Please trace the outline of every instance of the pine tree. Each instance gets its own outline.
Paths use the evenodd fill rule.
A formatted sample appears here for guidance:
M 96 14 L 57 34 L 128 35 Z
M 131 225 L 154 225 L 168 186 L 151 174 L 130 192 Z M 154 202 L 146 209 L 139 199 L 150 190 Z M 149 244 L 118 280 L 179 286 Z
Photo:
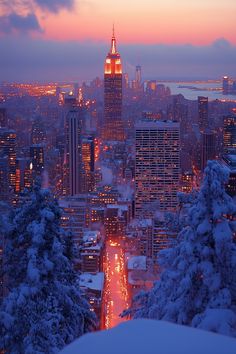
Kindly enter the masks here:
M 64 254 L 70 261 L 73 266 L 75 266 L 76 262 L 76 259 L 78 259 L 79 253 L 79 248 L 76 244 L 73 238 L 73 235 L 71 231 L 68 231 L 64 233 L 64 241 L 63 239 L 64 247 Z
M 224 186 L 228 179 L 228 172 L 216 161 L 208 161 L 202 186 L 196 198 L 188 210 L 188 225 L 179 233 L 177 245 L 173 248 L 165 250 L 160 253 L 160 264 L 163 270 L 159 281 L 157 281 L 151 291 L 137 296 L 132 311 L 135 318 L 142 317 L 165 320 L 209 330 L 229 335 L 236 336 L 236 279 L 235 275 L 236 263 L 236 247 L 233 241 L 233 236 L 235 229 L 235 224 L 233 217 L 236 211 L 236 207 L 230 196 L 226 194 Z
M 79 336 L 93 329 L 95 325 L 95 320 L 87 302 L 81 295 L 78 284 L 78 277 L 66 255 L 62 237 L 63 233 L 60 227 L 60 209 L 48 190 L 42 190 L 38 181 L 31 196 L 31 201 L 16 211 L 12 221 L 12 227 L 5 236 L 4 271 L 7 280 L 8 294 L 4 300 L 0 310 L 0 348 L 5 349 L 7 353 L 55 353 Z

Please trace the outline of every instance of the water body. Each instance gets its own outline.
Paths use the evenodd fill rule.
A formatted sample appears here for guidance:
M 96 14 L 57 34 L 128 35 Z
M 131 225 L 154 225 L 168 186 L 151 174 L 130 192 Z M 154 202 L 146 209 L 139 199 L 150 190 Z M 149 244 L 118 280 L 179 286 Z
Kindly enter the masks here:
M 209 100 L 217 100 L 215 99 L 230 101 L 235 101 L 236 103 L 236 95 L 223 95 L 221 90 L 220 92 L 220 90 L 222 86 L 222 82 L 167 82 L 160 82 L 171 89 L 171 94 L 181 94 L 187 99 L 192 100 L 196 100 L 198 96 L 205 96 L 209 98 Z

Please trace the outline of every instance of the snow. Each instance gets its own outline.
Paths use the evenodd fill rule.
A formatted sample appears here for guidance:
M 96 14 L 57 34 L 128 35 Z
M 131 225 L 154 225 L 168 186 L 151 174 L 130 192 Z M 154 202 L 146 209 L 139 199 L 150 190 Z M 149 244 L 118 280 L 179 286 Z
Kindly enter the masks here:
M 7 347 L 7 353 L 43 353 L 54 354 L 83 334 L 95 328 L 96 324 L 95 316 L 91 311 L 88 303 L 82 295 L 77 282 L 78 276 L 72 266 L 73 257 L 66 248 L 65 236 L 60 226 L 60 210 L 53 196 L 47 191 L 40 189 L 40 184 L 37 183 L 27 203 L 12 213 L 8 223 L 12 226 L 9 232 L 4 232 L 5 247 L 3 269 L 6 275 L 6 286 L 9 292 L 4 298 L 0 307 L 0 351 Z M 72 257 L 67 259 L 66 253 Z
M 204 314 L 199 315 L 194 317 L 193 324 L 196 328 L 204 329 L 208 329 L 210 331 L 215 332 L 219 332 L 226 335 L 229 335 L 233 336 L 236 328 L 236 316 L 234 312 L 228 309 L 207 309 Z M 235 348 L 235 353 L 236 351 L 236 346 Z M 233 328 L 234 330 L 231 329 Z
M 134 297 L 132 306 L 129 313 L 133 318 L 145 318 L 168 321 L 179 324 L 193 326 L 222 334 L 236 337 L 236 327 L 235 322 L 236 310 L 235 306 L 236 296 L 236 283 L 235 270 L 236 248 L 233 238 L 234 227 L 230 226 L 236 212 L 236 207 L 229 195 L 226 194 L 224 187 L 228 177 L 227 171 L 216 161 L 208 161 L 204 179 L 200 190 L 190 204 L 186 224 L 179 233 L 177 237 L 178 242 L 171 248 L 159 252 L 158 261 L 163 270 L 158 281 L 154 285 L 150 292 L 143 293 L 143 296 Z M 221 316 L 213 324 L 212 315 L 215 308 L 214 317 Z
M 134 256 L 128 259 L 128 270 L 146 270 L 147 268 L 146 260 L 146 256 Z
M 100 232 L 98 231 L 92 231 L 88 230 L 90 231 L 85 231 L 83 235 L 83 241 L 84 243 L 91 242 L 95 242 L 95 244 L 100 237 Z
M 149 320 L 139 319 L 125 322 L 109 330 L 86 334 L 60 352 L 62 354 L 236 354 L 236 339 L 220 335 L 213 333 L 174 324 L 162 321 Z
M 104 273 L 102 272 L 95 274 L 86 273 L 82 273 L 80 276 L 79 283 L 81 287 L 85 287 L 93 290 L 97 290 L 102 291 L 104 286 Z

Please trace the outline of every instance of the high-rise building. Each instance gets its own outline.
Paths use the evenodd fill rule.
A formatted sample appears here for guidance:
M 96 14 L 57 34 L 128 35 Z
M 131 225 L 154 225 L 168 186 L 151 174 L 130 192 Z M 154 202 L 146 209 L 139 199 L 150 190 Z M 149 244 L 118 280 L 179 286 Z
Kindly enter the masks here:
M 2 200 L 7 201 L 9 197 L 9 181 L 8 162 L 8 157 L 5 155 L 0 153 L 0 200 Z
M 30 147 L 30 155 L 31 165 L 30 167 L 32 171 L 32 176 L 34 180 L 37 176 L 41 176 L 42 173 L 44 168 L 44 147 L 40 144 L 35 144 Z
M 94 175 L 95 169 L 95 149 L 94 138 L 95 137 L 92 136 L 88 137 L 83 137 L 82 140 L 81 148 L 82 160 L 82 182 L 81 191 L 84 193 L 91 192 L 94 190 L 95 184 L 95 179 Z
M 222 82 L 222 88 L 223 94 L 227 95 L 229 92 L 229 78 L 228 76 L 224 76 Z
M 29 188 L 28 189 L 32 187 L 32 173 L 34 172 L 33 169 L 33 162 L 29 161 L 31 160 L 27 158 L 17 158 L 16 163 L 16 185 L 15 189 L 16 193 L 22 192 L 25 188 Z
M 124 73 L 123 78 L 123 80 L 124 88 L 127 89 L 129 88 L 129 78 L 128 73 Z
M 59 205 L 62 210 L 61 223 L 62 228 L 67 231 L 72 233 L 75 242 L 80 246 L 84 229 L 88 227 L 89 211 L 88 203 L 77 195 L 78 196 L 74 196 L 64 197 L 59 200 Z
M 152 249 L 153 229 L 153 223 L 152 219 L 146 219 L 142 218 L 144 219 L 135 219 L 129 224 L 128 229 L 128 234 L 132 235 L 135 240 L 137 240 L 137 247 L 136 247 L 141 255 L 146 256 L 150 258 L 152 257 Z
M 171 122 L 141 122 L 136 125 L 136 138 L 135 142 L 136 146 L 135 169 L 135 213 L 136 217 L 151 216 L 158 208 L 161 210 L 174 210 L 177 205 L 177 192 L 179 189 L 180 167 L 180 142 L 179 123 Z
M 175 95 L 173 98 L 173 105 L 172 120 L 178 122 L 180 122 L 180 128 L 181 136 L 183 136 L 188 131 L 190 127 L 190 123 L 188 119 L 188 106 L 185 104 L 183 95 L 179 94 L 180 95 Z
M 192 171 L 183 171 L 181 177 L 181 188 L 182 192 L 187 193 L 188 193 L 192 192 L 194 185 L 194 175 Z
M 2 154 L 8 157 L 8 162 L 9 184 L 12 189 L 15 190 L 16 174 L 16 133 L 14 130 L 10 130 L 6 128 L 0 128 L 0 150 Z
M 152 248 L 152 258 L 154 262 L 156 262 L 158 258 L 158 254 L 161 250 L 172 247 L 175 243 L 176 237 L 176 233 L 168 229 L 166 225 L 165 221 L 154 218 L 153 223 L 153 227 Z
M 81 169 L 82 165 L 81 158 L 81 131 L 82 127 L 83 111 L 82 107 L 76 107 L 78 108 L 71 109 L 68 113 L 66 119 L 66 171 L 65 169 L 66 193 L 64 194 L 73 196 L 81 192 L 81 183 L 82 173 Z
M 4 277 L 3 273 L 5 273 L 1 271 L 0 274 L 0 304 L 1 304 L 3 299 L 4 293 Z M 0 235 L 0 269 L 3 269 L 3 235 Z
M 147 93 L 152 95 L 155 94 L 156 94 L 157 84 L 156 80 L 150 80 L 152 81 L 147 81 L 146 84 L 146 91 Z
M 7 127 L 7 117 L 6 108 L 0 108 L 0 127 Z
M 201 133 L 202 142 L 201 143 L 201 169 L 202 171 L 205 169 L 208 160 L 214 160 L 216 157 L 216 134 L 215 132 L 210 130 L 207 130 Z
M 208 119 L 208 97 L 198 96 L 198 119 L 199 127 L 200 131 L 203 131 L 208 128 L 209 124 Z
M 121 58 L 116 48 L 116 39 L 114 33 L 114 27 L 113 32 L 111 43 L 111 47 L 109 52 L 106 57 L 105 61 L 104 76 L 104 114 L 103 137 L 104 139 L 110 141 L 124 141 L 124 128 L 122 118 L 122 69 Z
M 42 117 L 36 117 L 33 122 L 32 124 L 31 137 L 31 142 L 33 145 L 36 144 L 40 144 L 45 143 L 46 139 L 46 134 L 44 124 L 41 118 Z
M 231 154 L 225 154 L 227 155 L 223 155 L 221 162 L 228 170 L 229 174 L 229 178 L 225 186 L 226 191 L 231 197 L 235 197 L 236 195 L 236 156 Z
M 135 75 L 135 83 L 136 89 L 139 89 L 141 86 L 141 66 L 139 65 L 136 66 Z
M 236 116 L 231 115 L 229 116 L 224 117 L 223 130 L 223 138 L 224 152 L 227 153 L 236 153 Z

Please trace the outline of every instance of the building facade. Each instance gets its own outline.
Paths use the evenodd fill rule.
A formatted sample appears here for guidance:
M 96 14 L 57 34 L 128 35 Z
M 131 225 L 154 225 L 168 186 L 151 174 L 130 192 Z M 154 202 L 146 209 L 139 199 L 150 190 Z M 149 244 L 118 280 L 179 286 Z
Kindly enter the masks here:
M 13 191 L 15 190 L 16 178 L 16 133 L 14 130 L 10 130 L 6 128 L 0 128 L 0 151 L 2 156 L 7 156 L 8 162 L 8 179 L 10 187 Z
M 216 134 L 215 132 L 210 130 L 207 130 L 201 133 L 201 140 L 202 138 L 201 145 L 201 169 L 203 172 L 205 168 L 208 160 L 214 160 L 216 157 Z
M 65 194 L 72 196 L 79 194 L 81 192 L 82 176 L 82 159 L 81 144 L 82 124 L 83 114 L 81 107 L 71 108 L 66 117 L 66 164 L 65 168 L 64 173 Z
M 198 96 L 198 119 L 199 127 L 200 131 L 203 131 L 208 128 L 209 123 L 208 120 L 208 97 Z
M 135 142 L 136 146 L 135 169 L 135 217 L 152 217 L 157 209 L 164 210 L 174 210 L 177 205 L 177 192 L 179 189 L 180 165 L 180 154 L 179 123 L 167 122 L 141 122 L 136 125 L 136 135 Z
M 236 116 L 230 115 L 231 116 L 226 116 L 224 117 L 223 126 L 223 137 L 224 153 L 235 153 L 236 149 Z

